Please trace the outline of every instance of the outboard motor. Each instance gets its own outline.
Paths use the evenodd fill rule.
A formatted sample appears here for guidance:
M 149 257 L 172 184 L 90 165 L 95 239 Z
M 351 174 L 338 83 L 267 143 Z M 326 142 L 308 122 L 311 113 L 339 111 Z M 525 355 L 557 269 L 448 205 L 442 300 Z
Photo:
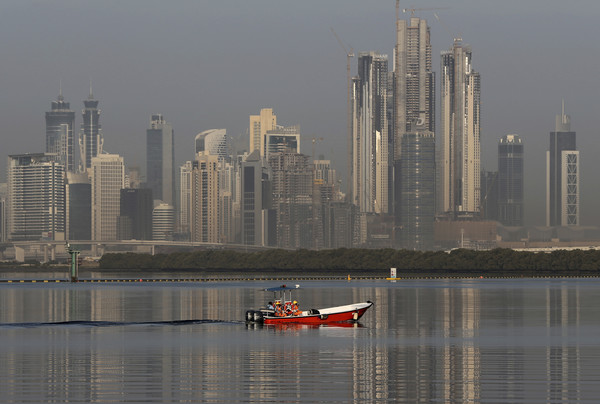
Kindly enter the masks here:
M 260 311 L 254 311 L 253 316 L 253 320 L 258 323 L 262 323 L 264 319 L 263 313 Z
M 254 313 L 256 313 L 252 310 L 248 310 L 247 312 L 246 310 L 246 321 L 249 322 L 253 321 L 254 319 Z

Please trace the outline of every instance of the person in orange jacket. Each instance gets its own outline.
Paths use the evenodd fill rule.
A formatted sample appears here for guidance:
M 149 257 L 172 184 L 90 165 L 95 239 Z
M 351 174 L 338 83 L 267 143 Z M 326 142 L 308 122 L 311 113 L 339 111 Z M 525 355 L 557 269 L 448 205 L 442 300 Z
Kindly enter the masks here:
M 291 309 L 292 315 L 297 316 L 301 314 L 301 311 L 299 310 L 298 303 L 296 300 L 294 300 L 291 306 Z

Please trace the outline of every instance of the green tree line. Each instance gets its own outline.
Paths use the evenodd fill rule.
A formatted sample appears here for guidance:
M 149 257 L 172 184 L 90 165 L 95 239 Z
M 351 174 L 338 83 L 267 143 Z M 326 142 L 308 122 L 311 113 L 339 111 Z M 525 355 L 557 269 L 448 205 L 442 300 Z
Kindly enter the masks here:
M 188 270 L 216 270 L 223 269 L 246 270 L 301 270 L 338 271 L 342 270 L 363 271 L 388 271 L 392 267 L 396 267 L 400 273 L 447 272 L 539 273 L 594 274 L 600 270 L 600 250 L 557 250 L 550 253 L 538 252 L 517 251 L 510 249 L 495 249 L 487 251 L 476 251 L 464 249 L 457 249 L 448 253 L 443 251 L 417 251 L 386 249 L 340 249 L 314 251 L 301 249 L 293 251 L 276 249 L 253 252 L 241 252 L 226 250 L 202 250 L 155 255 L 128 253 L 110 253 L 103 256 L 100 261 L 100 269 L 171 270 L 175 269 Z

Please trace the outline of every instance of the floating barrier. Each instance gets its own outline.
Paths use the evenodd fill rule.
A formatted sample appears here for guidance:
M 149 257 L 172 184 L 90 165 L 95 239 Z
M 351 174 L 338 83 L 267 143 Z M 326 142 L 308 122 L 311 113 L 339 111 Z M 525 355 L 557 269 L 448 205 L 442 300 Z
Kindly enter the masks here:
M 472 276 L 408 276 L 393 278 L 381 276 L 354 276 L 350 278 L 349 276 L 320 276 L 276 277 L 230 277 L 208 278 L 146 278 L 124 279 L 115 278 L 99 279 L 78 279 L 78 283 L 132 283 L 136 282 L 153 283 L 179 283 L 183 282 L 194 283 L 217 282 L 261 281 L 317 281 L 340 280 L 384 280 L 391 281 L 422 280 L 462 280 L 505 279 L 553 279 L 586 278 L 599 278 L 600 275 L 574 275 L 552 276 L 548 275 L 530 276 L 480 276 L 474 275 Z M 72 283 L 70 279 L 24 279 L 20 280 L 10 279 L 0 279 L 0 284 L 47 283 Z

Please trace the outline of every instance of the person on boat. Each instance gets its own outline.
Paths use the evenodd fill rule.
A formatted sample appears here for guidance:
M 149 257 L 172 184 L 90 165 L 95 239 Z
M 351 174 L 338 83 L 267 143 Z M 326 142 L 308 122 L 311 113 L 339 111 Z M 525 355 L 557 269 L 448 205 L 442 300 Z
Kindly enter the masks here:
M 278 301 L 276 301 L 275 306 L 275 311 L 274 315 L 279 317 L 284 316 L 284 312 L 281 303 Z
M 294 300 L 291 306 L 292 315 L 295 316 L 299 316 L 301 313 L 300 309 L 299 311 L 298 302 L 295 300 Z
M 267 305 L 267 309 L 269 310 L 273 310 L 275 309 L 273 303 L 274 302 L 269 301 Z

